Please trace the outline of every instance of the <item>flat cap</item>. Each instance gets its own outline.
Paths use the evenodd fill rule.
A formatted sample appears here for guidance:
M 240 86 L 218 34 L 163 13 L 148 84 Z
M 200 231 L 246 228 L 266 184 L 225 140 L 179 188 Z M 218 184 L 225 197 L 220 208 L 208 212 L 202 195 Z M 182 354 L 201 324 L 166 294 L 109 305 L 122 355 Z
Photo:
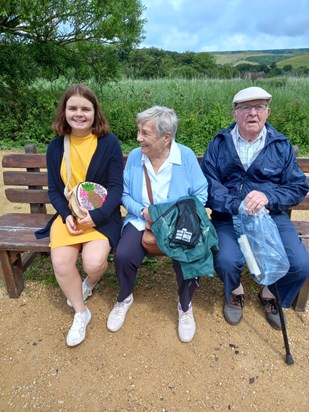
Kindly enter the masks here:
M 263 89 L 259 87 L 249 87 L 242 90 L 241 90 L 234 96 L 232 104 L 234 108 L 236 104 L 243 102 L 262 99 L 265 100 L 271 101 L 272 96 L 267 92 Z

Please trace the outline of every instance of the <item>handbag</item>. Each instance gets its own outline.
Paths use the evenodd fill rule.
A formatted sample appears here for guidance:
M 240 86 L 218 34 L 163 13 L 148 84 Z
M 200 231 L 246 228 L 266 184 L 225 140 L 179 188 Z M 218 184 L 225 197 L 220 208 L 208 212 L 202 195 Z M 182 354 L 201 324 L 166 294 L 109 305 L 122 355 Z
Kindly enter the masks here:
M 69 194 L 69 207 L 72 212 L 72 215 L 76 217 L 82 218 L 86 217 L 86 213 L 81 210 L 82 207 L 88 210 L 93 210 L 102 206 L 105 200 L 107 193 L 106 189 L 102 186 L 96 183 L 92 182 L 85 181 L 80 183 L 74 187 Z
M 145 230 L 142 237 L 142 245 L 146 251 L 148 256 L 154 256 L 163 255 L 162 251 L 159 248 L 157 244 L 157 240 L 155 236 L 151 230 L 151 222 L 147 222 L 146 225 Z M 144 171 L 146 183 L 147 191 L 150 203 L 153 204 L 153 198 L 150 179 L 145 164 L 144 167 Z
M 67 183 L 64 190 L 64 194 L 68 201 L 69 207 L 73 216 L 80 219 L 85 218 L 87 214 L 80 208 L 84 208 L 88 210 L 93 210 L 102 206 L 105 201 L 107 194 L 107 190 L 101 185 L 97 183 L 87 181 L 81 182 L 72 188 L 72 190 L 68 193 L 68 186 L 70 179 L 71 175 L 70 162 L 70 158 L 69 137 L 67 134 L 64 138 L 64 149 L 67 173 Z

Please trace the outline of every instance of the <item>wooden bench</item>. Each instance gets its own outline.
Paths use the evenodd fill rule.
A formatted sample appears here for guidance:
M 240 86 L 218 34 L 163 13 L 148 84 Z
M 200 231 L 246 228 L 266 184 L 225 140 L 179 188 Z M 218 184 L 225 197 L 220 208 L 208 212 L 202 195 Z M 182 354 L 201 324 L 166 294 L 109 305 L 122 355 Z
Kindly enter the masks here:
M 3 169 L 3 178 L 6 198 L 11 202 L 29 205 L 30 209 L 28 213 L 11 213 L 0 216 L 0 274 L 4 278 L 9 296 L 13 298 L 19 297 L 24 288 L 24 272 L 31 263 L 36 253 L 49 252 L 49 238 L 37 240 L 33 234 L 36 230 L 45 226 L 52 215 L 47 213 L 46 205 L 50 204 L 47 191 L 47 182 L 46 159 L 45 154 L 37 154 L 35 145 L 27 145 L 24 153 L 4 155 L 2 162 Z M 309 294 L 309 277 L 294 303 L 295 310 L 304 312 Z M 308 249 L 309 249 L 309 222 L 305 221 L 293 222 Z M 291 218 L 293 218 L 293 210 L 309 210 L 309 196 L 291 210 Z M 309 158 L 298 158 L 298 162 L 303 171 L 309 174 Z
M 309 211 L 309 195 L 307 195 L 303 201 L 297 205 L 290 209 L 290 217 L 293 221 L 294 226 L 295 226 L 297 231 L 308 251 L 309 251 L 309 222 L 304 220 L 302 221 L 297 221 L 293 220 L 293 211 Z M 305 310 L 306 306 L 309 296 L 309 276 L 301 289 L 297 297 L 294 302 L 293 306 L 295 310 L 301 312 Z M 308 175 L 309 173 L 309 158 L 297 157 L 298 164 L 304 173 Z M 309 180 L 309 176 L 307 179 Z

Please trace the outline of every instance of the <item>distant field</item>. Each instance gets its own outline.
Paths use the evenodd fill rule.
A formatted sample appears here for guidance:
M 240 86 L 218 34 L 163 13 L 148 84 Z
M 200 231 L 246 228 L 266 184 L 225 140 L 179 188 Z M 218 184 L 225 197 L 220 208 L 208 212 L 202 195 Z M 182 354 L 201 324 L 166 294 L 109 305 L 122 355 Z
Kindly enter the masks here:
M 211 53 L 216 59 L 216 63 L 219 64 L 229 64 L 236 65 L 244 62 L 246 58 L 250 57 L 263 56 L 268 56 L 267 54 L 260 52 L 247 52 L 243 51 L 245 52 L 230 53 L 226 52 L 218 53 Z
M 309 54 L 307 55 L 299 56 L 287 59 L 288 60 L 284 60 L 278 63 L 277 64 L 278 67 L 281 68 L 286 65 L 287 65 L 291 64 L 293 67 L 297 67 L 304 66 L 309 67 Z
M 272 62 L 276 62 L 277 66 L 281 68 L 286 65 L 290 64 L 294 67 L 304 66 L 309 67 L 309 49 L 283 49 L 281 50 L 250 51 L 224 52 L 215 52 L 211 53 L 215 58 L 217 64 L 228 64 L 237 65 L 243 63 L 257 64 L 257 63 L 269 65 Z

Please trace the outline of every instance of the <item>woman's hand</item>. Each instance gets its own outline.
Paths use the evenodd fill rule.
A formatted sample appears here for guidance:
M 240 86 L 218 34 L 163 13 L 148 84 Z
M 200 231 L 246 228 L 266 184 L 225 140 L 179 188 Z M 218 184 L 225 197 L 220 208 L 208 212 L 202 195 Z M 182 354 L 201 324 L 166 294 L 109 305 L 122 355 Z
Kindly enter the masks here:
M 148 210 L 148 207 L 145 207 L 143 210 L 143 217 L 146 219 L 144 220 L 151 221 L 151 217 Z
M 95 227 L 95 225 L 90 215 L 88 210 L 84 208 L 81 208 L 81 209 L 86 215 L 85 217 L 81 219 L 79 217 L 77 220 L 79 224 L 83 226 L 87 229 Z
M 76 222 L 73 216 L 71 215 L 69 215 L 66 219 L 66 226 L 70 234 L 75 235 L 79 235 L 84 233 L 84 231 L 77 228 Z

